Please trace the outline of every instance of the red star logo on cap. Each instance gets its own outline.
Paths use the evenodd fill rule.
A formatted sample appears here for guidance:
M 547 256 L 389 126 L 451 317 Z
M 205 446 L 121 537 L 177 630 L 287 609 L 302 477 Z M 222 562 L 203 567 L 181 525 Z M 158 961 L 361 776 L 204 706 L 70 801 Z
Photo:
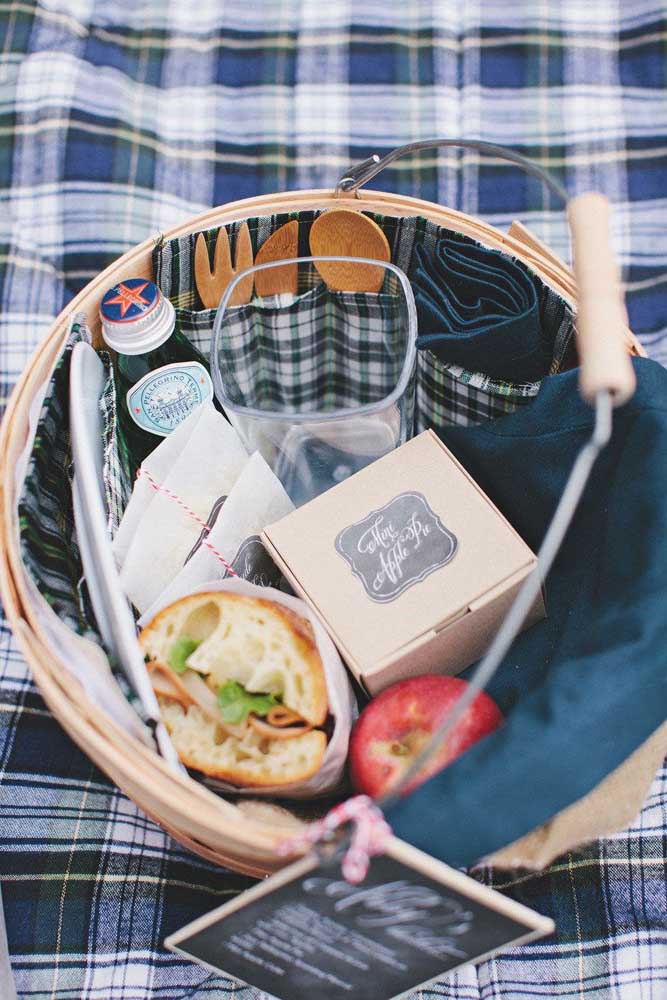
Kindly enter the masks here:
M 121 318 L 123 318 L 131 306 L 150 305 L 150 301 L 141 295 L 141 294 L 150 282 L 147 281 L 142 285 L 132 289 L 123 283 L 118 284 L 116 288 L 117 294 L 115 298 L 106 299 L 106 305 L 118 304 L 120 307 Z

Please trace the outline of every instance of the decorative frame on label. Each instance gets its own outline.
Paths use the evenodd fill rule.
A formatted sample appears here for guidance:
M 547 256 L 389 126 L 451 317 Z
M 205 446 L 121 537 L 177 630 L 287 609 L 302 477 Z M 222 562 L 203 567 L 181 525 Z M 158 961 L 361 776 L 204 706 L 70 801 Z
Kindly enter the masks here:
M 458 552 L 458 539 L 444 524 L 422 492 L 408 491 L 399 494 L 355 523 L 344 528 L 335 539 L 335 549 L 348 563 L 353 573 L 361 582 L 370 599 L 379 603 L 387 603 L 396 599 L 407 590 L 450 562 Z M 423 545 L 423 540 L 430 535 L 428 545 Z

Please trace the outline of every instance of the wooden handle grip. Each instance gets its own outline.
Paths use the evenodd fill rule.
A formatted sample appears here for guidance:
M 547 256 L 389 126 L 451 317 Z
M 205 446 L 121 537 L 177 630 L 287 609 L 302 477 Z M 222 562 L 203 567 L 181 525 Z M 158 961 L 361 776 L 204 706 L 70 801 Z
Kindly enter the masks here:
M 574 269 L 577 285 L 577 332 L 580 363 L 580 390 L 583 397 L 592 403 L 597 393 L 606 390 L 611 392 L 615 406 L 626 402 L 633 394 L 635 387 L 635 374 L 625 343 L 624 332 L 628 324 L 618 268 L 610 241 L 610 207 L 607 198 L 597 193 L 584 193 L 572 199 L 568 206 L 568 216 L 573 239 Z

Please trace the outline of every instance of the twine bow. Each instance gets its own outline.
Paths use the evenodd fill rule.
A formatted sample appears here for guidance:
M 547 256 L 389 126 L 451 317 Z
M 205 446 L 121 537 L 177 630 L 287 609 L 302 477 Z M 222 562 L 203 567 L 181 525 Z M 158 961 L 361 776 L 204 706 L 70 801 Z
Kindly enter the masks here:
M 145 478 L 153 490 L 166 496 L 178 505 L 185 513 L 189 517 L 197 523 L 202 530 L 201 544 L 209 550 L 220 562 L 228 574 L 234 578 L 238 575 L 229 563 L 219 551 L 207 538 L 212 526 L 203 520 L 181 497 L 159 482 L 142 466 L 137 470 L 136 479 Z
M 345 824 L 351 823 L 353 827 L 350 844 L 345 853 L 342 863 L 342 875 L 350 884 L 357 884 L 363 881 L 368 871 L 371 857 L 382 853 L 391 834 L 391 829 L 378 806 L 367 795 L 357 795 L 337 805 L 323 818 L 311 824 L 304 833 L 283 841 L 277 849 L 279 855 L 284 856 L 299 852 L 324 839 Z

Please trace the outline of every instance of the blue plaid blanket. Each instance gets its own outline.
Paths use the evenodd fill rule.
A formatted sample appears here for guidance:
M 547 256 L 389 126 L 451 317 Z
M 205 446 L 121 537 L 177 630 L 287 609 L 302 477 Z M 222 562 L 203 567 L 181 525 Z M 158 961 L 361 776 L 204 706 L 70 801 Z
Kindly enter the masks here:
M 78 0 L 13 1 L 1 4 L 0 175 L 0 390 L 3 400 L 53 318 L 84 284 L 128 247 L 213 204 L 264 192 L 333 185 L 349 162 L 418 138 L 463 136 L 511 145 L 556 173 L 572 191 L 598 187 L 615 201 L 614 236 L 627 284 L 631 323 L 652 356 L 667 361 L 667 7 L 658 0 L 633 0 L 633 4 L 484 0 L 480 3 L 366 0 L 351 4 L 269 0 L 185 3 Z M 161 949 L 164 936 L 248 885 L 250 880 L 206 863 L 180 848 L 121 795 L 66 737 L 44 706 L 6 625 L 0 631 L 1 710 L 0 717 L 0 863 L 10 951 L 19 995 L 37 1000 L 107 1000 L 260 998 Z M 551 996 L 607 1000 L 647 1000 L 667 996 L 667 783 L 662 771 L 632 829 L 560 858 L 543 874 L 481 872 L 478 877 L 556 920 L 556 935 L 459 973 L 422 994 L 459 1000 L 535 1000 Z M 517 216 L 557 251 L 565 252 L 564 228 L 538 190 L 472 155 L 448 151 L 402 161 L 382 176 L 381 188 L 441 201 L 505 227 Z

